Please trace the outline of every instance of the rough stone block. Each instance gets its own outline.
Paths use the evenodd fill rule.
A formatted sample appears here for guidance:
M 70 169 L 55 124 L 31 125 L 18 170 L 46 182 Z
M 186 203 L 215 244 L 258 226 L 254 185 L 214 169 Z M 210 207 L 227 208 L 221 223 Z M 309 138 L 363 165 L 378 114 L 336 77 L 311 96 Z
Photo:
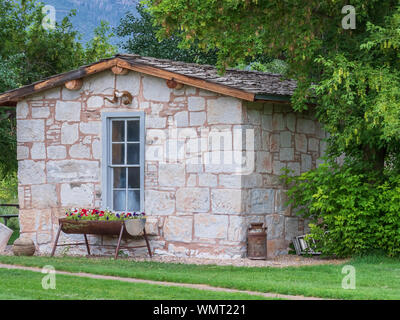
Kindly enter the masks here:
M 90 122 L 81 122 L 80 125 L 80 131 L 84 134 L 88 134 L 93 135 L 100 136 L 101 132 L 101 122 L 99 121 L 92 121 Z
M 199 186 L 208 187 L 216 187 L 217 185 L 217 176 L 213 174 L 204 173 L 198 175 L 199 179 Z
M 282 190 L 280 189 L 275 191 L 275 211 L 276 213 L 280 213 L 288 215 L 290 214 L 290 206 L 287 206 L 286 203 L 288 201 L 287 192 L 286 190 Z
M 65 100 L 76 100 L 80 98 L 83 92 L 82 88 L 81 90 L 70 90 L 64 87 L 61 92 L 62 92 L 62 99 Z M 85 79 L 84 82 L 85 84 Z
M 188 113 L 187 111 L 183 111 L 175 114 L 174 119 L 176 127 L 187 127 L 188 125 Z
M 284 217 L 283 215 L 273 214 L 274 215 L 270 215 L 266 216 L 267 236 L 267 240 L 280 239 L 282 239 L 284 235 Z
M 45 140 L 45 125 L 44 120 L 34 119 L 36 120 L 17 120 L 17 141 L 20 142 L 40 142 Z
M 251 200 L 250 205 L 250 212 L 253 213 L 262 213 L 264 214 L 273 213 L 274 209 L 274 189 L 252 189 L 250 192 L 250 196 Z
M 58 121 L 80 121 L 81 111 L 81 102 L 75 102 L 57 101 L 55 111 L 55 119 Z
M 75 143 L 78 139 L 79 137 L 78 124 L 76 123 L 72 124 L 64 123 L 63 124 L 61 128 L 61 143 L 64 144 L 71 144 Z
M 307 153 L 307 139 L 305 134 L 295 134 L 295 145 L 296 149 L 298 152 Z
M 151 215 L 172 215 L 175 211 L 175 196 L 174 192 L 165 191 L 151 190 L 145 190 L 145 204 L 146 212 Z
M 276 239 L 272 240 L 267 240 L 267 257 L 268 259 L 273 258 L 280 254 L 286 254 L 288 253 L 287 246 L 284 239 Z
M 64 207 L 89 207 L 93 205 L 94 191 L 93 184 L 68 183 L 70 184 L 62 184 L 61 187 L 60 198 L 61 196 L 61 205 Z
M 294 159 L 294 149 L 292 148 L 280 148 L 279 157 L 280 161 L 293 161 Z
M 86 103 L 88 111 L 89 110 L 95 110 L 101 108 L 104 104 L 104 98 L 101 96 L 93 96 L 89 97 Z
M 212 213 L 238 214 L 242 212 L 242 190 L 238 189 L 213 189 L 211 191 Z
M 143 88 L 143 94 L 145 99 L 147 100 L 165 102 L 169 102 L 170 100 L 171 89 L 168 88 L 164 79 L 162 79 L 150 76 L 144 76 L 142 80 Z
M 268 115 L 263 114 L 261 118 L 262 124 L 262 129 L 266 131 L 271 131 L 273 130 L 272 123 L 272 115 Z
M 49 107 L 33 107 L 32 110 L 32 118 L 48 118 L 50 114 L 50 112 Z
M 47 155 L 48 159 L 65 159 L 66 157 L 66 150 L 65 146 L 48 146 L 47 149 Z
M 47 208 L 43 208 L 45 209 L 36 210 L 35 217 L 35 231 L 48 231 L 52 230 L 52 214 L 51 209 Z
M 271 173 L 272 171 L 272 155 L 270 152 L 266 152 L 262 151 L 256 153 L 256 171 L 260 173 Z
M 29 158 L 29 147 L 23 146 L 18 145 L 17 148 L 17 160 L 23 160 Z
M 158 220 L 157 218 L 147 217 L 145 226 L 146 234 L 151 236 L 155 236 L 159 235 L 158 226 Z
M 228 239 L 230 241 L 235 241 L 242 242 L 246 241 L 246 231 L 247 227 L 246 220 L 243 216 L 231 216 L 233 215 L 229 216 Z
M 93 158 L 96 159 L 101 159 L 102 153 L 102 146 L 100 140 L 97 140 L 97 139 L 92 142 L 92 150 Z
M 191 111 L 201 111 L 205 110 L 205 99 L 202 97 L 188 97 L 188 110 Z
M 82 159 L 86 159 L 90 158 L 90 147 L 82 144 L 83 143 L 79 143 L 71 146 L 69 150 L 69 154 L 71 158 Z
M 202 126 L 205 124 L 206 118 L 206 113 L 204 112 L 190 112 L 190 126 Z
M 146 116 L 146 120 L 145 124 L 146 128 L 165 128 L 166 126 L 166 118 L 164 117 L 155 116 L 151 115 Z
M 285 130 L 286 126 L 285 119 L 283 115 L 284 114 L 278 113 L 274 113 L 272 116 L 272 127 L 274 131 L 281 130 Z
M 311 170 L 312 166 L 312 159 L 311 155 L 305 154 L 301 154 L 301 172 L 305 172 Z
M 309 151 L 312 151 L 317 152 L 318 150 L 319 144 L 319 140 L 314 138 L 309 138 L 308 141 L 308 147 Z
M 280 147 L 286 148 L 290 148 L 292 145 L 291 141 L 292 135 L 292 133 L 288 131 L 285 131 L 280 133 Z
M 296 120 L 296 114 L 292 112 L 293 113 L 288 113 L 286 116 L 286 123 L 287 127 L 291 132 L 295 132 Z
M 219 185 L 223 187 L 230 188 L 241 188 L 242 186 L 242 176 L 233 174 L 229 175 L 228 175 L 223 174 L 219 175 Z
M 286 217 L 285 220 L 285 240 L 292 240 L 293 238 L 294 237 L 299 235 L 299 229 L 298 231 L 299 225 L 299 219 L 296 217 Z
M 175 216 L 168 216 L 165 223 L 164 230 L 164 237 L 167 241 L 190 242 L 192 241 L 193 217 Z
M 38 159 L 45 159 L 46 157 L 46 148 L 44 143 L 34 143 L 32 144 L 31 153 L 31 158 L 35 160 Z
M 314 134 L 315 132 L 315 125 L 314 121 L 306 119 L 297 119 L 297 131 L 300 133 L 310 134 Z
M 18 180 L 21 185 L 36 184 L 40 184 L 45 182 L 46 178 L 45 169 L 45 161 L 40 161 L 25 160 L 19 161 L 18 170 Z
M 29 108 L 28 103 L 24 100 L 17 103 L 16 114 L 16 118 L 19 119 L 26 119 L 27 116 L 29 112 Z
M 208 188 L 179 188 L 176 193 L 176 207 L 177 211 L 186 212 L 208 212 L 210 208 L 210 197 Z
M 38 214 L 37 210 L 20 210 L 19 213 L 19 217 L 20 231 L 21 233 L 34 232 L 36 231 L 36 222 L 35 224 L 36 219 L 36 215 Z
M 281 175 L 283 174 L 282 169 L 285 168 L 286 168 L 286 163 L 279 161 L 275 161 L 274 159 L 273 164 L 273 169 L 272 173 L 275 175 Z
M 101 72 L 97 74 L 92 75 L 85 78 L 83 83 L 82 90 L 87 92 L 88 93 L 94 92 L 98 93 L 107 94 L 113 94 L 114 91 L 114 87 L 115 77 L 110 70 L 106 70 Z
M 220 215 L 198 214 L 194 216 L 194 232 L 195 237 L 199 238 L 216 239 L 227 239 L 228 221 L 228 216 Z
M 262 118 L 260 110 L 248 108 L 247 111 L 248 122 L 253 125 L 259 125 L 261 124 L 261 120 Z
M 220 97 L 214 100 L 208 100 L 208 106 L 207 110 L 208 122 L 210 124 L 240 124 L 242 121 L 242 109 L 240 100 L 235 98 L 227 97 Z
M 56 207 L 58 204 L 57 197 L 56 186 L 51 184 L 44 184 L 40 185 L 32 185 L 31 187 L 32 203 L 32 207 L 35 208 L 39 208 L 37 209 L 43 208 Z
M 56 161 L 48 161 L 47 166 L 47 179 L 49 183 L 56 182 L 56 183 L 67 182 L 77 182 L 81 181 L 88 182 L 95 182 L 99 181 L 100 169 L 98 161 L 78 160 L 60 160 Z
M 162 186 L 184 186 L 186 181 L 185 169 L 185 165 L 183 164 L 164 163 L 160 163 L 159 168 L 159 185 Z
M 280 148 L 279 146 L 280 144 L 280 135 L 278 134 L 270 134 L 270 142 L 269 147 L 270 145 L 270 151 L 273 152 L 279 152 Z

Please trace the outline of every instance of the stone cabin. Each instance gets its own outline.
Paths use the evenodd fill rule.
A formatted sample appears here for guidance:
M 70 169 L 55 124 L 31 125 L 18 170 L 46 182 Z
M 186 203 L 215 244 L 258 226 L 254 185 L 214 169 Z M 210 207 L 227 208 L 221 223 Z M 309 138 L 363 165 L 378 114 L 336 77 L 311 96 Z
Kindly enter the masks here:
M 314 168 L 324 150 L 324 133 L 312 113 L 295 113 L 288 102 L 296 86 L 294 81 L 281 79 L 280 75 L 249 71 L 229 70 L 222 76 L 218 75 L 214 67 L 129 55 L 118 55 L 111 58 L 13 90 L 0 94 L 0 105 L 16 106 L 17 127 L 19 195 L 21 236 L 34 240 L 39 253 L 45 254 L 51 251 L 58 225 L 58 218 L 64 216 L 66 207 L 109 208 L 115 211 L 145 211 L 147 215 L 146 230 L 151 236 L 150 244 L 154 254 L 211 258 L 245 258 L 247 229 L 251 222 L 263 222 L 267 227 L 267 248 L 269 257 L 287 252 L 292 237 L 305 233 L 307 225 L 285 205 L 285 189 L 279 179 L 282 167 L 292 169 L 296 175 Z M 91 236 L 90 241 L 105 244 L 116 239 Z M 85 247 L 70 248 L 69 253 L 85 254 Z M 60 240 L 82 240 L 79 235 L 63 236 Z M 146 254 L 144 249 L 127 253 Z M 99 253 L 106 253 L 106 249 L 97 249 Z

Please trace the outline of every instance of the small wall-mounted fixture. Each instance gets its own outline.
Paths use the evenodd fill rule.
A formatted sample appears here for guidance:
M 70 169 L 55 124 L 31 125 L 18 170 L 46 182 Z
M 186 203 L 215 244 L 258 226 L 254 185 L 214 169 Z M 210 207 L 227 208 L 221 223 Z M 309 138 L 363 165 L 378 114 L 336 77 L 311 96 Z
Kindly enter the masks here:
M 178 90 L 183 88 L 183 84 L 181 83 L 176 82 L 174 79 L 170 79 L 172 80 L 167 80 L 166 83 L 169 88 Z
M 81 89 L 81 88 L 83 84 L 83 80 L 81 79 L 74 79 L 76 80 L 72 80 L 65 83 L 65 87 L 69 90 L 75 91 Z
M 121 98 L 121 102 L 125 105 L 128 105 L 132 103 L 133 99 L 133 96 L 127 91 L 121 91 L 115 90 L 114 92 L 113 99 L 110 99 L 106 97 L 104 99 L 114 104 L 118 102 Z
M 122 67 L 116 66 L 115 66 L 111 68 L 112 72 L 117 75 L 125 75 L 130 71 L 127 69 Z

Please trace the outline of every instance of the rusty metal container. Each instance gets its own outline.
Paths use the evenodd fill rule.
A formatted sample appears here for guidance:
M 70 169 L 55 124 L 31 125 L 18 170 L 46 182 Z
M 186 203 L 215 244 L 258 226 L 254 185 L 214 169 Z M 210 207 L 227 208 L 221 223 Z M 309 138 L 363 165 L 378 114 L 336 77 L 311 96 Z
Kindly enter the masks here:
M 247 240 L 247 258 L 255 260 L 267 260 L 267 247 L 266 236 L 267 236 L 266 232 L 267 228 L 263 226 L 263 223 L 251 223 L 251 225 L 248 229 Z

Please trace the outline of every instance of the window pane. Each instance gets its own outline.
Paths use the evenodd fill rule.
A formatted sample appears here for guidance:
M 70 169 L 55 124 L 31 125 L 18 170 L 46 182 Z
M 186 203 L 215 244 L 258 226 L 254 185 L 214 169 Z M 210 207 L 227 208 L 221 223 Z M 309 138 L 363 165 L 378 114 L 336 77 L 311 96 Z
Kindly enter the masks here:
M 128 190 L 128 211 L 140 211 L 140 191 L 138 190 L 133 190 L 135 191 L 130 190 L 129 192 Z
M 130 164 L 139 164 L 140 154 L 140 145 L 139 143 L 135 143 L 133 144 L 128 144 L 127 147 L 127 163 Z
M 114 182 L 113 184 L 114 188 L 121 188 L 125 189 L 126 187 L 126 168 L 114 168 Z
M 118 211 L 125 211 L 126 209 L 126 191 L 114 191 L 113 199 L 114 203 L 114 207 L 113 210 Z
M 127 141 L 140 141 L 140 134 L 139 127 L 140 129 L 140 124 L 139 120 L 136 120 L 132 121 L 128 121 L 127 124 Z
M 128 168 L 128 188 L 140 188 L 140 169 L 139 167 L 136 167 L 132 168 Z
M 125 141 L 125 121 L 112 121 L 112 141 L 115 142 L 121 142 Z
M 113 144 L 112 147 L 112 164 L 124 164 L 125 160 L 125 145 L 123 144 Z

